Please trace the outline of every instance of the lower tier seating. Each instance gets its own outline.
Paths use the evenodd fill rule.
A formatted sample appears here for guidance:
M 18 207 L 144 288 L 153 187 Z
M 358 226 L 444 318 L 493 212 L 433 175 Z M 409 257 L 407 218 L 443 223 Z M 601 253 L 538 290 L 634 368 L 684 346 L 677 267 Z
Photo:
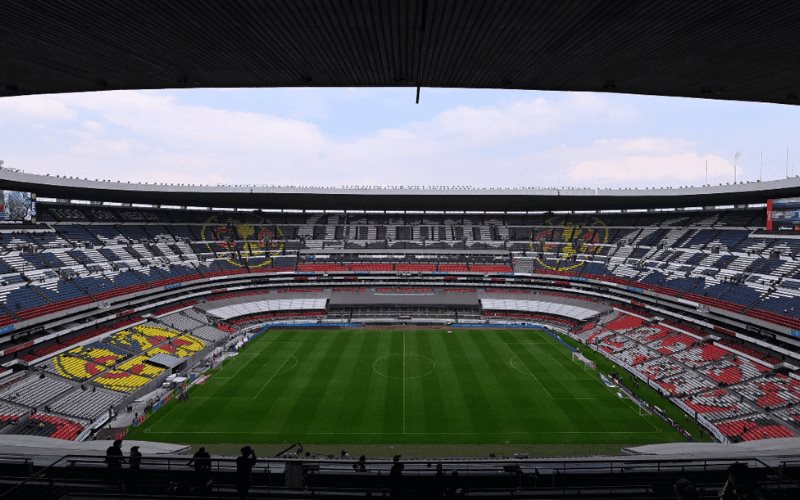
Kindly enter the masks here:
M 696 412 L 697 415 L 701 415 L 710 421 L 716 421 L 724 419 L 729 419 L 755 413 L 754 409 L 741 402 L 741 397 L 731 392 L 724 389 L 718 389 L 698 394 L 683 399 L 683 403 L 688 407 Z
M 43 373 L 39 375 L 31 375 L 0 390 L 0 400 L 4 400 L 9 402 L 30 407 L 38 407 L 51 400 L 60 394 L 75 387 L 70 383 L 63 379 L 48 376 Z
M 58 439 L 69 440 L 75 440 L 85 427 L 85 423 L 80 421 L 56 415 L 44 413 L 38 413 L 33 415 L 24 423 L 18 425 L 13 429 L 13 433 L 17 434 L 49 437 Z
M 734 441 L 747 441 L 773 438 L 796 437 L 797 435 L 793 430 L 786 426 L 780 424 L 765 416 L 752 416 L 716 424 L 716 427 L 723 435 Z

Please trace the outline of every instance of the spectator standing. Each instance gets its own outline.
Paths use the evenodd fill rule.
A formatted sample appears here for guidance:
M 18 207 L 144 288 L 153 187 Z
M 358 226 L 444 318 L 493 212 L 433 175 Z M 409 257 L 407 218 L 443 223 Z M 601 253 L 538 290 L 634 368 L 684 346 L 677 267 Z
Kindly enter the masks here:
M 142 456 L 141 452 L 139 450 L 139 446 L 133 446 L 130 451 L 129 458 L 129 468 L 132 470 L 136 470 L 140 469 L 141 462 Z
M 252 468 L 256 465 L 257 458 L 253 449 L 249 446 L 244 446 L 241 450 L 241 455 L 236 460 L 237 471 L 236 474 L 236 485 L 240 500 L 246 498 L 252 482 Z
M 140 471 L 141 465 L 142 455 L 139 450 L 139 446 L 133 446 L 130 451 L 129 456 L 128 491 L 135 493 L 139 488 L 139 483 L 141 479 Z
M 121 487 L 121 471 L 123 459 L 122 444 L 122 440 L 118 439 L 113 442 L 113 444 L 107 448 L 106 452 L 105 461 L 108 467 L 109 473 L 109 480 Z
M 366 457 L 365 455 L 361 455 L 356 463 L 352 464 L 355 471 L 360 472 L 366 472 Z
M 105 461 L 109 469 L 120 469 L 122 465 L 123 458 L 122 445 L 122 440 L 118 439 L 113 442 L 113 444 L 107 448 L 106 453 Z
M 392 498 L 402 498 L 404 494 L 402 480 L 403 482 L 402 473 L 405 465 L 400 461 L 401 455 L 394 455 L 393 462 L 390 472 L 390 493 Z
M 210 478 L 211 464 L 211 459 L 210 454 L 206 451 L 204 447 L 200 447 L 189 462 L 188 465 L 193 466 L 195 471 L 196 488 L 201 489 L 206 489 Z

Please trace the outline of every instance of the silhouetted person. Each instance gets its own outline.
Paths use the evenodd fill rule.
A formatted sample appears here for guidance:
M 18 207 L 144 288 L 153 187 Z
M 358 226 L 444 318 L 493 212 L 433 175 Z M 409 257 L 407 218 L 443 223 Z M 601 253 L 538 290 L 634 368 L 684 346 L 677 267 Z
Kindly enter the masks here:
M 741 463 L 734 463 L 728 469 L 728 478 L 721 491 L 719 497 L 720 500 L 761 500 L 766 498 L 763 492 L 756 482 L 752 477 L 751 472 L 747 464 Z
M 107 464 L 109 469 L 118 469 L 122 467 L 123 453 L 121 448 L 122 444 L 122 440 L 116 439 L 110 447 L 107 448 L 106 453 L 105 461 Z
M 352 464 L 355 471 L 360 472 L 366 472 L 366 457 L 365 455 L 361 455 L 356 463 Z
M 140 471 L 142 456 L 138 446 L 133 446 L 130 451 L 129 460 L 128 489 L 132 492 L 136 492 L 139 486 L 139 482 L 141 478 Z
M 244 446 L 241 450 L 241 456 L 237 457 L 236 462 L 237 469 L 236 476 L 236 485 L 239 496 L 242 499 L 246 498 L 251 485 L 252 469 L 256 463 L 257 459 L 253 449 L 249 446 Z
M 390 493 L 393 498 L 401 498 L 403 495 L 403 483 L 402 473 L 404 469 L 404 465 L 400 460 L 401 455 L 394 455 L 393 462 L 390 472 Z
M 121 477 L 121 470 L 123 459 L 122 444 L 122 440 L 116 439 L 112 445 L 107 448 L 106 452 L 105 461 L 109 470 L 109 479 L 115 483 L 120 483 Z
M 136 470 L 140 469 L 142 456 L 141 452 L 139 450 L 139 446 L 133 446 L 130 451 L 129 460 L 129 469 Z
M 441 463 L 436 463 L 436 470 L 434 478 L 434 491 L 435 495 L 440 497 L 445 496 L 447 489 L 447 478 L 443 470 L 443 467 Z
M 674 483 L 673 488 L 676 500 L 698 500 L 698 495 L 694 485 L 691 481 L 685 478 L 680 478 Z
M 195 472 L 196 488 L 204 489 L 207 487 L 210 476 L 211 466 L 211 459 L 210 454 L 206 451 L 204 447 L 200 447 L 189 462 L 188 465 L 193 465 Z

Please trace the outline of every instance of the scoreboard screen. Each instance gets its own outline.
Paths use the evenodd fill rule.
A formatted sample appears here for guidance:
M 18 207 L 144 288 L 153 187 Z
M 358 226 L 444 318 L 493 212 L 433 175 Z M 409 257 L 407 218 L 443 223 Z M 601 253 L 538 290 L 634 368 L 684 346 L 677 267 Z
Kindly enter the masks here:
M 795 231 L 800 232 L 800 198 L 785 198 L 783 199 L 772 199 L 767 201 L 767 225 L 766 229 L 770 231 Z

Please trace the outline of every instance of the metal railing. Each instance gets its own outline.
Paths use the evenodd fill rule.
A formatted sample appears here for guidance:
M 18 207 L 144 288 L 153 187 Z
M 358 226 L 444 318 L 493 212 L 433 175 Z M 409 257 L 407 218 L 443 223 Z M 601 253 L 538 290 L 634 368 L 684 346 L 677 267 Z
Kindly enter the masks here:
M 590 492 L 622 497 L 633 492 L 647 493 L 652 498 L 674 498 L 671 487 L 679 477 L 694 482 L 701 497 L 716 495 L 728 476 L 729 467 L 735 463 L 746 464 L 756 483 L 769 491 L 800 493 L 800 482 L 795 478 L 800 470 L 800 459 L 770 462 L 758 458 L 685 459 L 654 460 L 649 458 L 627 457 L 615 459 L 592 458 L 568 460 L 504 459 L 415 460 L 405 461 L 401 475 L 392 474 L 392 460 L 371 460 L 360 462 L 352 459 L 278 458 L 258 459 L 252 470 L 251 497 L 258 498 L 285 491 L 372 493 L 390 493 L 397 488 L 418 491 L 440 488 L 462 488 L 474 493 L 518 493 L 535 490 L 548 498 L 576 496 Z M 189 456 L 144 457 L 140 470 L 131 470 L 126 458 L 120 468 L 109 468 L 104 456 L 66 455 L 26 475 L 2 474 L 0 484 L 8 488 L 0 493 L 0 499 L 24 498 L 28 500 L 59 497 L 64 494 L 90 493 L 113 497 L 144 495 L 201 494 L 212 498 L 235 496 L 237 483 L 236 460 L 232 458 L 212 458 L 210 471 L 197 473 L 189 464 Z M 0 465 L 15 464 L 20 467 L 33 468 L 32 461 L 25 458 L 0 455 Z M 436 474 L 440 465 L 441 475 Z

